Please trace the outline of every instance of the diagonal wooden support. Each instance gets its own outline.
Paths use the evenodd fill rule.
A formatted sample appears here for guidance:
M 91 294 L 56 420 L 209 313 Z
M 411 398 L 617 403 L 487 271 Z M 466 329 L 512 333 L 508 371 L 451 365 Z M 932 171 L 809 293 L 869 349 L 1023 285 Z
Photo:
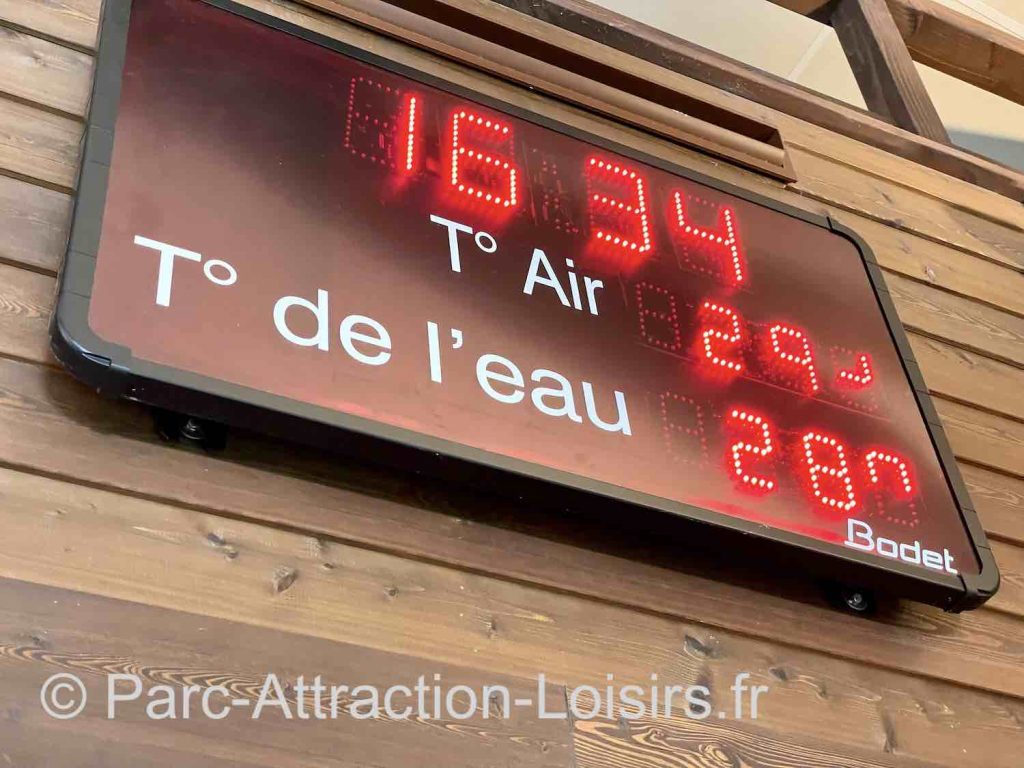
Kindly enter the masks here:
M 913 59 L 952 76 L 1020 104 L 1024 104 L 1024 39 L 999 28 L 958 12 L 934 0 L 884 0 Z M 824 23 L 830 23 L 832 12 L 840 0 L 768 0 L 776 5 Z
M 927 92 L 899 30 L 884 0 L 840 0 L 834 8 L 831 20 L 869 109 L 901 127 L 937 141 L 949 144 L 949 137 Z
M 887 0 L 888 6 L 913 58 L 919 62 L 1020 104 L 1024 104 L 1024 39 L 954 11 L 929 0 L 901 0 L 897 3 Z

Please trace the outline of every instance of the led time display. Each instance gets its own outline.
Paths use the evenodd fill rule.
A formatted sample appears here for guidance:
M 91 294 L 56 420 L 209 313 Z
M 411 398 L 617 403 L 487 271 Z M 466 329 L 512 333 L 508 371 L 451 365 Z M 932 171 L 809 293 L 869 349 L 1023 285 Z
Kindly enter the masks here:
M 133 9 L 89 323 L 100 339 L 129 348 L 134 358 L 473 449 L 521 472 L 597 481 L 609 496 L 625 489 L 670 512 L 692 507 L 918 567 L 940 574 L 978 573 L 978 562 L 856 245 L 831 231 L 435 84 L 427 84 L 192 0 L 151 0 Z

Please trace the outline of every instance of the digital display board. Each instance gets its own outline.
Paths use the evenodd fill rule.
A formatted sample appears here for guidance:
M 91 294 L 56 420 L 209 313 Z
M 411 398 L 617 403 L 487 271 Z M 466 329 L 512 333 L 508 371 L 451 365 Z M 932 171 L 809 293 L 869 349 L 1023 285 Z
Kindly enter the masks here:
M 83 180 L 56 326 L 57 353 L 86 379 L 134 399 L 188 403 L 182 392 L 260 406 L 630 503 L 765 537 L 933 585 L 947 606 L 955 593 L 979 593 L 994 569 L 968 500 L 940 459 L 926 395 L 907 371 L 909 353 L 868 254 L 828 222 L 751 196 L 492 100 L 231 6 L 196 0 L 109 3 Z M 152 382 L 173 384 L 179 394 L 161 398 Z

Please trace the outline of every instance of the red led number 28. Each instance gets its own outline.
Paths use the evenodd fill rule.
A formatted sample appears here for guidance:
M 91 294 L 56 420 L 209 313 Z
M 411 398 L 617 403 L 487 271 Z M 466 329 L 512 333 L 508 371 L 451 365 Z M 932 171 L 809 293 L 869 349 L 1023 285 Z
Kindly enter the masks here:
M 725 460 L 727 468 L 735 484 L 744 489 L 766 494 L 776 490 L 778 484 L 775 475 L 776 440 L 774 427 L 765 416 L 748 409 L 732 408 L 725 418 L 725 429 L 729 437 Z M 809 491 L 819 505 L 826 510 L 852 512 L 861 502 L 850 464 L 847 447 L 835 436 L 811 429 L 800 437 L 798 465 Z M 875 449 L 865 453 L 860 463 L 869 489 L 878 492 L 887 491 L 903 501 L 911 498 L 915 492 L 908 461 L 895 453 Z M 883 471 L 889 477 L 889 483 L 883 482 Z

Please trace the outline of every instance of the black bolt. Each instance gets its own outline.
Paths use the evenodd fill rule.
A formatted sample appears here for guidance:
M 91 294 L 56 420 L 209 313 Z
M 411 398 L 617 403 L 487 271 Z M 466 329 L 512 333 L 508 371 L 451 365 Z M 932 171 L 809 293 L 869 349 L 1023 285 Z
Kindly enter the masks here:
M 874 607 L 873 595 L 866 591 L 854 588 L 847 588 L 842 590 L 841 598 L 846 608 L 853 612 L 862 614 L 871 612 Z
M 206 438 L 206 431 L 201 420 L 193 418 L 189 418 L 182 426 L 180 430 L 181 435 L 184 439 L 195 442 L 203 442 Z

